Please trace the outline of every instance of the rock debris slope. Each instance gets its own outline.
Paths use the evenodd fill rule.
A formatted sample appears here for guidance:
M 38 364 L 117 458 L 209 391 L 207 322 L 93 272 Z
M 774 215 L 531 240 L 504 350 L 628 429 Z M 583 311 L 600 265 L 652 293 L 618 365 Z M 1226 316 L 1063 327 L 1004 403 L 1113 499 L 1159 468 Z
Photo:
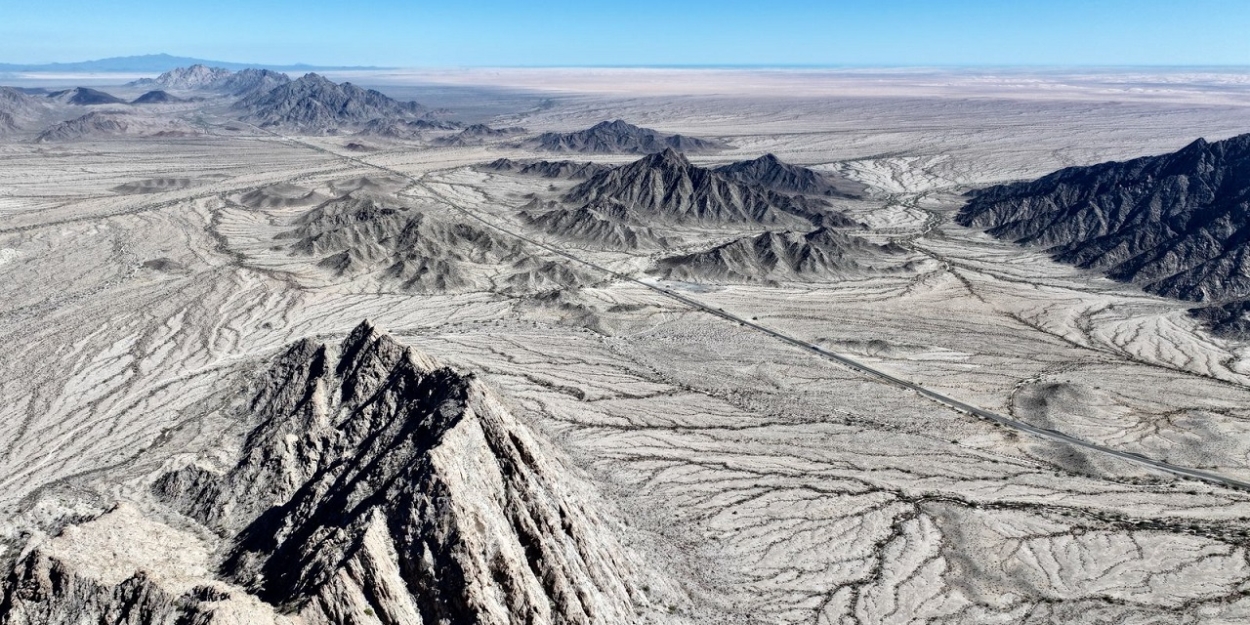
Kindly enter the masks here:
M 1024 244 L 1047 246 L 1057 260 L 1101 271 L 1114 279 L 1136 283 L 1149 292 L 1181 299 L 1222 303 L 1250 298 L 1250 134 L 1212 143 L 1200 139 L 1174 153 L 1062 170 L 1037 180 L 997 186 L 974 192 L 956 218 L 960 224 L 986 229 L 991 235 Z
M 620 120 L 605 121 L 585 130 L 566 133 L 552 132 L 543 133 L 528 143 L 534 147 L 544 150 L 562 152 L 631 154 L 644 154 L 661 151 L 667 148 L 688 152 L 719 150 L 727 147 L 720 142 L 683 136 L 678 134 L 669 135 L 650 129 L 639 127 Z
M 209 557 L 189 534 L 145 519 L 127 506 L 64 533 L 71 536 L 92 531 L 91 524 L 140 525 L 154 544 L 183 544 L 183 551 L 164 554 L 164 568 L 149 572 L 78 570 L 58 557 L 57 543 L 32 550 L 9 575 L 0 604 L 0 623 L 240 623 L 255 622 L 432 624 L 437 623 L 624 623 L 640 621 L 649 609 L 642 587 L 652 594 L 672 592 L 619 543 L 613 523 L 581 499 L 591 495 L 475 377 L 444 367 L 363 323 L 339 347 L 305 340 L 292 345 L 261 374 L 242 414 L 254 424 L 232 462 L 221 463 L 221 454 L 210 455 L 159 475 L 150 489 L 155 498 L 226 539 L 224 548 Z M 142 564 L 146 546 L 119 558 Z

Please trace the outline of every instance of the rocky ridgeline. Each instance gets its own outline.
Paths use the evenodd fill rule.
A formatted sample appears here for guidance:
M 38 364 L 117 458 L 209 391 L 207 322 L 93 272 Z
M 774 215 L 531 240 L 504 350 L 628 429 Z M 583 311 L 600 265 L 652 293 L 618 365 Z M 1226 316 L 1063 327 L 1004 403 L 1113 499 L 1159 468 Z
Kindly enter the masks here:
M 970 199 L 957 216 L 959 224 L 985 229 L 992 235 L 1026 245 L 1044 246 L 1060 261 L 1103 272 L 1113 279 L 1136 283 L 1149 292 L 1175 298 L 1213 303 L 1240 311 L 1250 291 L 1250 134 L 1212 143 L 1200 139 L 1174 153 L 1062 170 L 1034 181 L 1000 185 L 970 193 Z M 1240 321 L 1241 314 L 1206 313 L 1212 320 L 1232 328 Z
M 582 501 L 590 494 L 476 378 L 443 366 L 363 323 L 338 347 L 307 340 L 292 345 L 260 374 L 241 418 L 254 425 L 230 464 L 209 456 L 158 475 L 150 488 L 154 500 L 205 528 L 197 534 L 222 537 L 219 548 L 208 550 L 194 534 L 158 523 L 127 505 L 87 523 L 70 527 L 47 545 L 30 550 L 7 577 L 0 599 L 0 624 L 9 625 L 44 623 L 602 623 L 636 622 L 649 603 L 643 592 L 668 592 L 617 542 L 614 526 Z M 88 548 L 114 551 L 108 564 L 88 564 Z
M 678 134 L 664 134 L 651 129 L 639 127 L 620 120 L 602 122 L 588 129 L 566 133 L 552 132 L 544 133 L 526 143 L 537 149 L 560 152 L 627 154 L 647 154 L 667 149 L 689 152 L 711 151 L 723 149 L 727 146 L 720 142 L 683 136 Z

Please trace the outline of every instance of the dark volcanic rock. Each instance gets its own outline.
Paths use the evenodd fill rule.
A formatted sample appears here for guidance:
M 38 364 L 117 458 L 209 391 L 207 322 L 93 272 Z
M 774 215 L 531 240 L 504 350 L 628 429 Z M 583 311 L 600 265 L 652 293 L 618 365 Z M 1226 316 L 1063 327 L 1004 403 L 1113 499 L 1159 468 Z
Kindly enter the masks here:
M 89 88 L 80 87 L 51 93 L 46 97 L 65 104 L 88 106 L 110 104 L 126 104 L 126 101 L 104 92 Z
M 783 162 L 772 154 L 766 154 L 758 159 L 734 163 L 715 168 L 715 171 L 731 179 L 748 184 L 753 184 L 783 193 L 854 198 L 859 196 L 855 190 L 855 185 L 849 181 L 840 181 L 836 184 L 828 177 L 811 169 Z
M 424 108 L 413 102 L 398 102 L 377 91 L 363 89 L 349 83 L 337 84 L 311 72 L 297 80 L 274 88 L 267 92 L 249 95 L 235 104 L 234 109 L 242 114 L 242 119 L 268 127 L 285 127 L 304 132 L 318 133 L 337 130 L 341 126 L 357 126 L 376 119 L 397 119 L 417 117 L 424 112 Z
M 719 142 L 676 135 L 666 135 L 654 130 L 639 127 L 620 120 L 602 122 L 586 130 L 567 133 L 547 132 L 528 142 L 533 146 L 544 150 L 564 152 L 644 154 L 656 152 L 669 148 L 686 152 L 694 152 L 724 149 L 725 145 Z
M 672 242 L 670 238 L 658 234 L 644 224 L 636 223 L 623 205 L 611 202 L 598 202 L 575 208 L 553 208 L 549 206 L 545 212 L 538 201 L 532 201 L 521 213 L 521 218 L 530 226 L 561 237 L 566 240 L 614 249 L 632 249 L 642 247 L 668 247 Z
M 996 186 L 975 192 L 956 218 L 960 224 L 985 229 L 995 237 L 1048 248 L 1057 260 L 1104 272 L 1114 279 L 1136 283 L 1152 293 L 1195 301 L 1218 301 L 1250 297 L 1250 160 L 1250 135 L 1244 135 L 1211 144 L 1201 139 L 1175 153 L 1061 170 L 1035 181 Z
M 134 100 L 130 104 L 140 105 L 147 104 L 162 104 L 183 102 L 184 100 L 173 96 L 162 90 L 156 90 L 145 93 Z
M 570 190 L 563 198 L 566 202 L 580 204 L 609 202 L 621 205 L 639 223 L 657 223 L 749 224 L 794 226 L 806 225 L 851 226 L 856 225 L 840 213 L 828 209 L 821 202 L 782 194 L 734 180 L 714 171 L 693 165 L 682 155 L 670 148 L 629 164 L 599 173 Z
M 863 275 L 872 272 L 901 267 L 904 263 L 901 249 L 894 246 L 880 246 L 836 230 L 820 228 L 807 233 L 786 232 L 767 232 L 757 236 L 738 239 L 703 252 L 666 258 L 660 261 L 653 272 L 667 279 L 694 281 L 763 282 L 828 280 Z
M 557 179 L 581 180 L 589 178 L 599 173 L 611 170 L 614 166 L 606 164 L 590 162 L 558 161 L 517 161 L 505 158 L 501 158 L 481 166 L 488 170 Z

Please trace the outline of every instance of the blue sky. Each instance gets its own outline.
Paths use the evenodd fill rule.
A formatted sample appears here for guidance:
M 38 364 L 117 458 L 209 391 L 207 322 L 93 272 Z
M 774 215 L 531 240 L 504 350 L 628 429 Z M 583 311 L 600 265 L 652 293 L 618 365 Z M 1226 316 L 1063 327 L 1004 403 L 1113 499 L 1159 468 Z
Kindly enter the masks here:
M 824 2 L 789 0 L 620 0 L 616 1 L 488 0 L 381 0 L 370 2 L 311 0 L 176 2 L 148 0 L 0 0 L 0 62 L 28 63 L 78 60 L 159 52 L 236 62 L 406 66 L 712 65 L 1250 65 L 1250 0 L 930 0 L 831 0 Z

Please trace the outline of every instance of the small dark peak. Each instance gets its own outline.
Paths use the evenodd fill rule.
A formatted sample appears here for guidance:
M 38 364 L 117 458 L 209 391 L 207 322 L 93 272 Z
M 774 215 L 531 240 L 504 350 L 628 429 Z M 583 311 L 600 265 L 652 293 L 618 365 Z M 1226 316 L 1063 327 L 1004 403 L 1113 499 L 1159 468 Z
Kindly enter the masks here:
M 172 95 L 162 90 L 154 90 L 143 94 L 131 102 L 131 104 L 139 105 L 150 104 L 162 104 L 183 102 L 183 100 Z
M 343 361 L 349 360 L 349 356 L 353 354 L 358 353 L 381 336 L 375 325 L 370 320 L 365 319 L 354 328 L 344 340 L 341 346 L 341 352 L 343 355 Z
M 46 97 L 68 104 L 87 106 L 110 104 L 125 104 L 126 101 L 103 91 L 82 87 L 75 88 L 51 93 Z

